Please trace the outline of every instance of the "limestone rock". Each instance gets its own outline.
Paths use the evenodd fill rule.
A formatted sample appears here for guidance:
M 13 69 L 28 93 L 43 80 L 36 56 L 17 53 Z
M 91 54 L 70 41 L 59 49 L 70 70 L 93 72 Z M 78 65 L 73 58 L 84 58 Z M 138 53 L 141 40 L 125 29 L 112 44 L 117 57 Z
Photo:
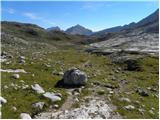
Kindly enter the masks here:
M 35 108 L 39 108 L 38 109 L 42 110 L 45 104 L 44 102 L 36 102 L 38 103 L 34 103 L 32 106 Z
M 45 92 L 42 87 L 38 84 L 34 84 L 36 85 L 31 85 L 32 89 L 38 93 L 41 94 L 41 93 L 45 93 Z
M 31 116 L 27 113 L 21 113 L 20 115 L 20 119 L 32 119 Z
M 54 93 L 50 92 L 47 92 L 43 94 L 43 96 L 49 99 L 53 102 L 60 101 L 62 99 Z

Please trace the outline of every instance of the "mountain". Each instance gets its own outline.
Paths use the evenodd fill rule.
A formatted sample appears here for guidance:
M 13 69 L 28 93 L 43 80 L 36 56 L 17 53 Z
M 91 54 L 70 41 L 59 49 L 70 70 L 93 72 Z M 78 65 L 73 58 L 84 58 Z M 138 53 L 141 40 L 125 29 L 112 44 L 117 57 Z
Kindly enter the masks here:
M 97 37 L 97 41 L 95 38 L 95 42 L 93 41 L 91 41 L 95 43 L 90 44 L 90 47 L 86 50 L 92 52 L 96 52 L 106 54 L 110 54 L 112 53 L 124 51 L 128 53 L 151 53 L 158 54 L 159 48 L 159 10 L 156 10 L 155 12 L 145 18 L 134 24 L 131 27 L 129 26 L 126 27 L 120 31 L 116 33 L 104 34 L 103 36 L 99 37 Z M 109 36 L 111 37 L 108 37 Z
M 156 26 L 158 25 L 159 18 L 158 13 L 159 15 L 159 10 L 158 8 L 155 12 L 148 16 L 138 22 L 137 23 L 133 22 L 127 25 L 122 26 L 118 26 L 110 28 L 105 29 L 94 33 L 93 32 L 92 36 L 103 36 L 107 34 L 108 33 L 114 33 L 119 32 L 123 30 L 133 29 L 143 27 L 144 27 L 146 24 L 149 28 L 149 24 L 155 23 L 154 24 L 154 26 Z M 150 26 L 151 27 L 152 27 L 151 29 L 154 27 L 152 26 Z M 157 28 L 156 31 L 158 31 Z
M 48 31 L 60 31 L 61 29 L 57 26 L 53 27 L 52 27 L 45 29 Z
M 159 10 L 158 8 L 155 12 L 141 20 L 136 24 L 136 27 L 140 27 L 146 25 L 150 23 L 157 22 L 159 21 Z
M 72 27 L 67 29 L 65 32 L 69 34 L 76 35 L 87 35 L 87 36 L 92 34 L 92 31 L 88 29 L 87 29 L 84 27 L 80 25 L 76 25 Z
M 59 48 L 59 47 L 62 48 L 62 46 L 68 47 L 72 46 L 73 48 L 74 44 L 78 45 L 79 41 L 82 41 L 86 39 L 85 36 L 79 36 L 66 34 L 65 32 L 61 31 L 45 31 L 47 30 L 43 28 L 33 24 L 23 23 L 16 22 L 2 21 L 1 24 L 1 42 L 4 48 L 9 45 L 13 47 L 13 49 L 16 48 L 21 48 L 33 49 L 33 48 L 37 49 L 43 47 L 43 49 L 51 49 L 56 47 Z

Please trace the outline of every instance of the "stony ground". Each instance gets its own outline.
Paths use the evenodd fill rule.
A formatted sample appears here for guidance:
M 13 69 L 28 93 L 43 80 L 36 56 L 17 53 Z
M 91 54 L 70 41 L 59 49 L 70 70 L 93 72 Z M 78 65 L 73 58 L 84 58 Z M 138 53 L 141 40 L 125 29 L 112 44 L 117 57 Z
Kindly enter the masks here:
M 1 80 L 2 90 L 2 97 L 6 99 L 7 103 L 2 104 L 2 118 L 20 118 L 20 113 L 25 113 L 29 114 L 33 118 L 71 118 L 158 118 L 158 87 L 158 57 L 154 56 L 146 55 L 140 55 L 140 59 L 138 59 L 137 55 L 131 55 L 127 58 L 134 58 L 133 62 L 126 62 L 126 61 L 119 63 L 116 62 L 109 57 L 86 53 L 82 51 L 78 51 L 73 49 L 63 50 L 55 50 L 49 51 L 40 49 L 40 50 L 35 51 L 32 48 L 32 54 L 25 49 L 24 50 L 6 49 L 5 48 L 2 50 L 6 51 L 6 57 L 1 57 L 3 60 L 1 70 L 2 82 Z M 87 74 L 88 78 L 87 85 L 82 88 L 76 89 L 72 92 L 67 90 L 63 88 L 55 88 L 57 81 L 61 80 L 64 72 L 71 67 L 76 67 L 83 71 Z M 39 84 L 45 92 L 50 92 L 57 93 L 61 94 L 61 101 L 51 102 L 50 99 L 44 97 L 43 94 L 38 94 L 32 89 L 31 85 L 35 84 Z M 33 103 L 44 102 L 42 109 L 33 107 Z M 81 111 L 81 116 L 77 115 Z

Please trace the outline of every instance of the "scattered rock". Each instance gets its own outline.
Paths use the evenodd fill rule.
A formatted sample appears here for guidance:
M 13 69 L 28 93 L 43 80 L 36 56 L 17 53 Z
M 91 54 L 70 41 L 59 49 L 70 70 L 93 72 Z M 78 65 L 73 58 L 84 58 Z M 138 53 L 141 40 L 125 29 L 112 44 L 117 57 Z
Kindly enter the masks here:
M 59 109 L 59 105 L 55 104 L 53 107 L 57 109 L 58 107 Z
M 26 85 L 22 86 L 22 89 L 26 89 L 29 88 L 29 85 Z
M 11 72 L 16 73 L 27 73 L 24 69 L 20 69 L 12 70 L 14 69 L 9 69 L 3 70 L 5 69 L 0 69 L 0 72 L 4 72 L 13 73 Z
M 125 106 L 123 107 L 127 110 L 134 110 L 136 108 L 132 105 L 127 105 L 129 106 Z
M 4 85 L 4 89 L 8 89 L 8 86 L 6 85 Z
M 56 93 L 47 92 L 42 95 L 47 98 L 48 98 L 53 102 L 60 101 L 62 99 L 58 96 L 54 94 Z
M 55 93 L 55 95 L 61 97 L 62 99 L 62 94 L 60 93 Z
M 41 110 L 42 110 L 45 104 L 44 102 L 36 102 L 38 103 L 34 103 L 32 106 L 32 107 L 37 108 Z
M 31 116 L 27 113 L 21 113 L 20 115 L 20 119 L 32 119 Z
M 109 83 L 106 84 L 102 86 L 113 89 L 117 87 Z
M 145 96 L 143 97 L 148 96 L 149 96 L 148 92 L 145 90 L 141 90 L 139 89 L 135 91 L 138 93 L 140 94 L 138 95 Z
M 17 109 L 14 105 L 12 108 L 13 111 L 17 111 Z
M 15 79 L 19 79 L 20 77 L 20 75 L 18 74 L 14 74 L 11 76 Z
M 153 115 L 156 114 L 152 111 L 154 110 L 149 110 L 149 113 Z
M 45 93 L 45 92 L 42 87 L 38 84 L 34 84 L 36 85 L 31 85 L 32 89 L 38 93 L 41 94 L 41 93 Z
M 136 61 L 138 60 L 129 59 L 124 62 L 127 66 L 125 67 L 127 67 L 126 70 L 133 71 L 139 71 L 140 70 L 140 66 L 138 62 Z
M 130 103 L 132 101 L 128 98 L 125 98 L 123 97 L 118 100 L 126 102 Z
M 22 59 L 20 60 L 19 61 L 20 64 L 24 64 L 25 62 L 26 61 Z
M 63 76 L 65 74 L 62 72 L 53 71 L 52 74 L 54 75 Z
M 74 99 L 75 102 L 79 102 L 79 99 L 77 98 Z
M 7 100 L 1 96 L 0 97 L 0 105 L 3 104 L 7 103 Z

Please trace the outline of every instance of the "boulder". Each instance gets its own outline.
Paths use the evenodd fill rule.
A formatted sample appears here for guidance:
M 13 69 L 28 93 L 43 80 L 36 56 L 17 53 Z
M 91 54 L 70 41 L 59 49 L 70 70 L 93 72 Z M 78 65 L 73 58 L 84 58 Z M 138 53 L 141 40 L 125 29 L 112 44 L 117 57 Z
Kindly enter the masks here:
M 44 97 L 49 99 L 53 102 L 60 101 L 62 99 L 54 93 L 50 92 L 47 92 L 43 94 Z
M 45 93 L 45 92 L 42 87 L 38 84 L 34 84 L 36 85 L 31 85 L 32 89 L 38 93 L 41 94 L 41 93 Z
M 86 84 L 87 79 L 87 75 L 83 72 L 76 68 L 72 68 L 68 70 L 64 73 L 63 79 L 64 85 L 71 86 L 82 86 Z
M 32 119 L 31 116 L 27 113 L 21 113 L 20 115 L 20 119 Z

